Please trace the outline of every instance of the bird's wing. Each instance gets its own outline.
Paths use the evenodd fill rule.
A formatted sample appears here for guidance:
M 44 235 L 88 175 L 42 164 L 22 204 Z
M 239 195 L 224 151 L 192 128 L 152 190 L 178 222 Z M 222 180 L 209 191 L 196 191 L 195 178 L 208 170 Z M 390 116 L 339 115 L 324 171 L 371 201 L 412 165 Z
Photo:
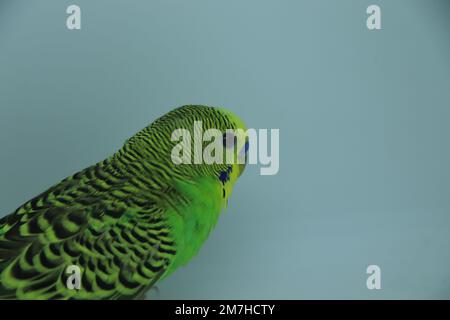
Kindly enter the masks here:
M 167 189 L 152 192 L 151 196 L 136 188 L 128 181 L 114 181 L 119 179 L 108 176 L 97 167 L 91 167 L 67 179 L 26 203 L 10 215 L 0 220 L 0 299 L 16 298 L 35 299 L 114 299 L 139 297 L 161 277 L 175 254 L 175 246 L 170 236 L 164 213 L 166 209 L 164 203 L 156 200 L 172 192 Z M 66 281 L 73 281 L 70 266 L 80 267 L 81 288 L 69 288 Z M 129 196 L 128 192 L 133 192 L 133 197 Z

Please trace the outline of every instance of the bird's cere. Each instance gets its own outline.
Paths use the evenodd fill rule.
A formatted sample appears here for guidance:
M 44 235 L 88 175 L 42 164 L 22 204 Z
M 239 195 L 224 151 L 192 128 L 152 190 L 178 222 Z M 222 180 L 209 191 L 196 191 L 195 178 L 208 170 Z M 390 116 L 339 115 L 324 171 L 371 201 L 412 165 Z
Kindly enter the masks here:
M 274 175 L 278 173 L 279 169 L 279 129 L 270 129 L 270 154 L 269 151 L 269 133 L 268 129 L 256 129 L 250 128 L 246 130 L 240 129 L 227 129 L 224 133 L 222 130 L 211 128 L 203 130 L 202 121 L 195 121 L 192 130 L 184 128 L 177 128 L 171 133 L 171 142 L 177 142 L 172 149 L 171 156 L 172 161 L 175 165 L 188 164 L 257 164 L 261 165 L 260 172 L 261 175 Z

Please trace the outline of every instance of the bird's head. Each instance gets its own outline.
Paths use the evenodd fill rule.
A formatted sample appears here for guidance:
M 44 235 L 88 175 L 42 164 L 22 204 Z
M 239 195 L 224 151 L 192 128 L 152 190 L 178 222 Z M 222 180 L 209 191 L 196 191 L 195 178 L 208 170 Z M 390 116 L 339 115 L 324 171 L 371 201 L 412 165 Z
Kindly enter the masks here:
M 128 146 L 137 150 L 148 150 L 147 154 L 151 155 L 150 161 L 161 162 L 170 169 L 171 174 L 186 180 L 192 180 L 199 177 L 214 178 L 223 185 L 228 197 L 235 182 L 245 169 L 249 145 L 246 126 L 240 118 L 230 111 L 223 108 L 218 108 L 199 105 L 187 105 L 173 110 L 159 118 L 128 141 Z

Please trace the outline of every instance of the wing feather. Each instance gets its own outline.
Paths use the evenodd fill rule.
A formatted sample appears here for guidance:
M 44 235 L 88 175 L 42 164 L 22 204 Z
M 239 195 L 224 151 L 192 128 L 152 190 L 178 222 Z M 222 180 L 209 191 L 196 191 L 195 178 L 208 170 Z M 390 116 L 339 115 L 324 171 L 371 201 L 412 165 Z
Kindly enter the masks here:
M 29 201 L 19 208 L 12 214 L 0 220 L 0 299 L 120 299 L 139 298 L 163 275 L 171 261 L 171 254 L 167 254 L 166 250 L 160 250 L 161 242 L 167 241 L 169 230 L 164 214 L 166 208 L 163 202 L 157 200 L 159 191 L 167 196 L 168 190 L 136 188 L 135 183 L 131 178 L 120 176 L 103 162 L 70 177 Z M 79 266 L 81 273 L 81 290 L 68 289 L 67 284 L 70 275 L 66 271 L 70 265 Z M 133 192 L 133 198 L 128 195 Z

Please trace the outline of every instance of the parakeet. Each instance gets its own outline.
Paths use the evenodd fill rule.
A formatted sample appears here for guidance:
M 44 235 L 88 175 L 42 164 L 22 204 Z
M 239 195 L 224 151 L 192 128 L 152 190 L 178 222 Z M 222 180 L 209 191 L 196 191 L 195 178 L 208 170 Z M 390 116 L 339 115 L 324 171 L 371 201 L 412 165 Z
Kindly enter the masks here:
M 63 180 L 21 206 L 11 214 L 0 219 L 0 299 L 140 299 L 157 281 L 166 277 L 195 256 L 215 225 L 229 198 L 234 184 L 244 169 L 246 164 L 235 163 L 191 164 L 175 164 L 170 157 L 175 143 L 171 138 L 172 131 L 181 128 L 193 133 L 193 123 L 200 120 L 204 130 L 215 128 L 221 130 L 227 150 L 240 155 L 248 151 L 248 137 L 232 137 L 224 132 L 228 129 L 241 129 L 246 132 L 244 121 L 226 109 L 197 105 L 188 105 L 173 110 L 158 119 L 126 141 L 122 148 L 110 157 Z M 71 265 L 78 267 L 81 272 L 79 287 L 68 287 Z

